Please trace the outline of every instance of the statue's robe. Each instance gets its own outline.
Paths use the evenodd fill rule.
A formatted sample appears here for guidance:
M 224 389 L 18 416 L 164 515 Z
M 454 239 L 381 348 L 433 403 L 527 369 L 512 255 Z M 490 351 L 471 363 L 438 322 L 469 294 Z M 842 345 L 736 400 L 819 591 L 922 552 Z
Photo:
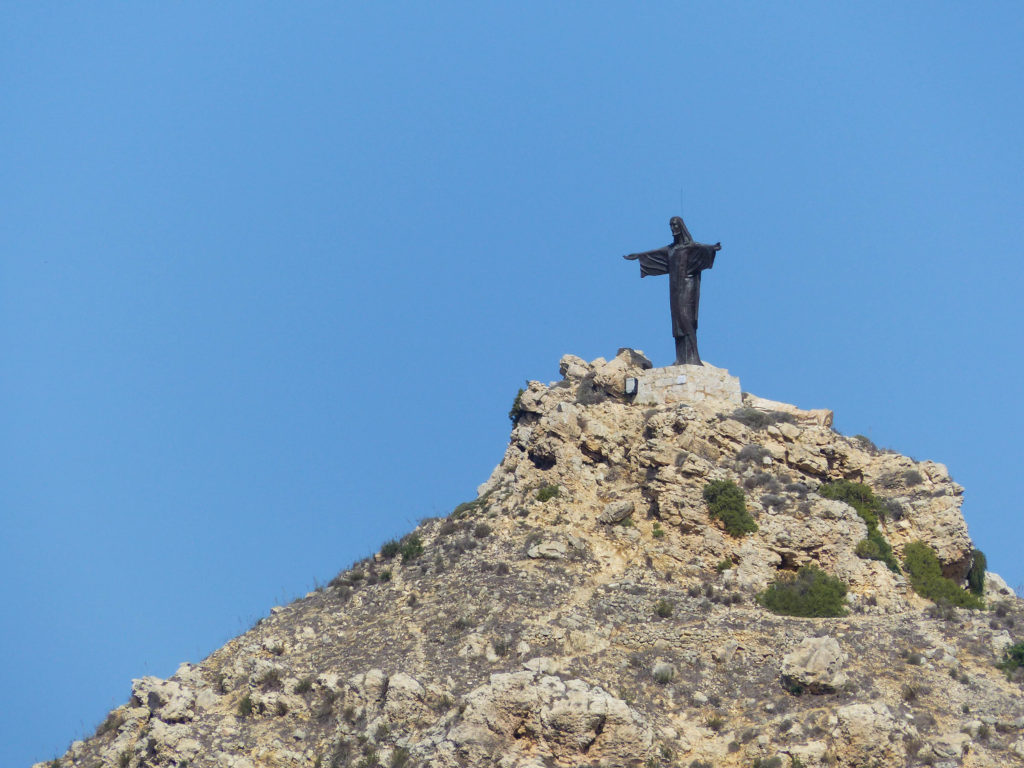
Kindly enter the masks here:
M 699 304 L 701 271 L 713 267 L 716 251 L 716 247 L 691 241 L 678 244 L 674 244 L 649 252 L 628 256 L 639 260 L 642 276 L 668 274 L 673 336 L 677 338 L 690 337 L 695 351 Z

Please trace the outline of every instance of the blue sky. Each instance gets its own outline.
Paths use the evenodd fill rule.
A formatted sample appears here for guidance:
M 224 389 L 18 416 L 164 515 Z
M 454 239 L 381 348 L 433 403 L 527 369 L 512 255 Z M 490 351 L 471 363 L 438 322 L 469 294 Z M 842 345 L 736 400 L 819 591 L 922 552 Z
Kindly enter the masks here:
M 8 629 L 0 635 L 0 764 L 17 765 L 54 757 L 127 699 L 131 677 L 172 674 L 179 662 L 199 660 L 279 603 L 302 594 L 393 536 L 474 496 L 505 449 L 511 398 L 525 379 L 554 380 L 562 353 L 610 357 L 621 345 L 642 349 L 660 366 L 673 360 L 666 282 L 644 279 L 620 255 L 668 243 L 668 218 L 681 212 L 696 239 L 724 246 L 703 287 L 700 352 L 760 396 L 835 410 L 837 428 L 921 459 L 942 460 L 966 489 L 964 509 L 975 542 L 1012 586 L 1024 583 L 1020 502 L 1022 330 L 1024 16 L 1017 4 L 518 3 L 510 5 L 435 2 L 427 4 L 5 4 L 0 32 L 0 439 L 3 445 L 0 564 Z

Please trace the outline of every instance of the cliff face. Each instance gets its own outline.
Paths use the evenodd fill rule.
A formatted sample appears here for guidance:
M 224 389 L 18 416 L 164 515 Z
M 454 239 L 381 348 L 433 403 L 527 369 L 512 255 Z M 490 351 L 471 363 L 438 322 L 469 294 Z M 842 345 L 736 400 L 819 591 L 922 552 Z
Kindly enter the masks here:
M 65 766 L 436 766 L 564 766 L 937 765 L 998 766 L 1024 764 L 1024 705 L 1020 687 L 995 666 L 1024 622 L 1021 604 L 993 573 L 987 579 L 987 611 L 935 607 L 882 561 L 856 555 L 869 527 L 851 505 L 819 494 L 823 482 L 849 480 L 869 485 L 887 512 L 878 529 L 899 561 L 910 542 L 922 541 L 936 553 L 944 574 L 961 582 L 972 562 L 972 546 L 960 510 L 961 490 L 941 464 L 914 461 L 831 431 L 831 414 L 719 391 L 683 403 L 653 396 L 645 406 L 625 394 L 625 379 L 650 377 L 650 364 L 641 354 L 625 349 L 610 362 L 562 358 L 562 380 L 548 386 L 532 381 L 519 399 L 509 449 L 476 498 L 339 575 L 330 586 L 282 608 L 196 666 L 184 664 L 170 680 L 134 680 L 132 697 L 86 742 L 76 742 L 59 762 Z M 797 619 L 768 612 L 755 598 L 774 578 L 814 564 L 846 583 L 847 616 Z M 758 530 L 735 538 L 709 517 L 703 489 L 718 479 L 741 487 Z M 718 374 L 711 370 L 672 375 L 693 377 Z

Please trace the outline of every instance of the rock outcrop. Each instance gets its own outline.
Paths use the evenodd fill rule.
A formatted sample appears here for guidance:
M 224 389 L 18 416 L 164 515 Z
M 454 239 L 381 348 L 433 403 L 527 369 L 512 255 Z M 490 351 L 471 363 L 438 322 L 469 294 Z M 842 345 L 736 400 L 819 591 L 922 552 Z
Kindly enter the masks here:
M 737 394 L 725 371 L 707 371 L 712 385 L 686 380 L 701 399 L 675 403 L 679 390 L 659 401 L 657 373 L 641 353 L 624 349 L 611 361 L 563 357 L 560 382 L 530 382 L 515 406 L 516 423 L 505 456 L 474 499 L 444 518 L 425 521 L 401 543 L 345 570 L 327 587 L 271 612 L 269 617 L 198 664 L 184 664 L 170 680 L 135 680 L 130 701 L 115 710 L 92 738 L 72 744 L 59 766 L 256 768 L 260 766 L 500 766 L 504 768 L 575 766 L 776 765 L 831 766 L 1000 766 L 1024 764 L 1024 696 L 996 665 L 1024 627 L 1022 604 L 995 573 L 987 578 L 988 612 L 936 606 L 915 594 L 904 575 L 857 552 L 870 530 L 849 504 L 819 494 L 820 484 L 843 479 L 869 485 L 886 509 L 878 528 L 898 561 L 909 543 L 921 540 L 936 552 L 945 575 L 963 583 L 975 552 L 960 510 L 962 491 L 941 463 L 919 462 L 832 431 L 832 414 Z M 845 617 L 797 618 L 767 612 L 757 597 L 773 580 L 811 564 L 846 583 Z M 740 486 L 758 530 L 736 538 L 708 514 L 703 488 L 718 479 Z M 625 379 L 645 377 L 644 405 L 626 393 Z

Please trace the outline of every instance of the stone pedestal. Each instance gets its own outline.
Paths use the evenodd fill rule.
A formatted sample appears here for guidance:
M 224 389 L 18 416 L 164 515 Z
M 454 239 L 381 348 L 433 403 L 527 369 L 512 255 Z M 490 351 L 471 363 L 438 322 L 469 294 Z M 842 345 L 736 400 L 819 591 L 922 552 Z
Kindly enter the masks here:
M 713 401 L 726 403 L 738 408 L 743 405 L 739 377 L 730 376 L 727 370 L 706 365 L 680 365 L 649 369 L 637 374 L 637 390 L 633 402 L 643 405 L 662 405 L 678 403 Z

